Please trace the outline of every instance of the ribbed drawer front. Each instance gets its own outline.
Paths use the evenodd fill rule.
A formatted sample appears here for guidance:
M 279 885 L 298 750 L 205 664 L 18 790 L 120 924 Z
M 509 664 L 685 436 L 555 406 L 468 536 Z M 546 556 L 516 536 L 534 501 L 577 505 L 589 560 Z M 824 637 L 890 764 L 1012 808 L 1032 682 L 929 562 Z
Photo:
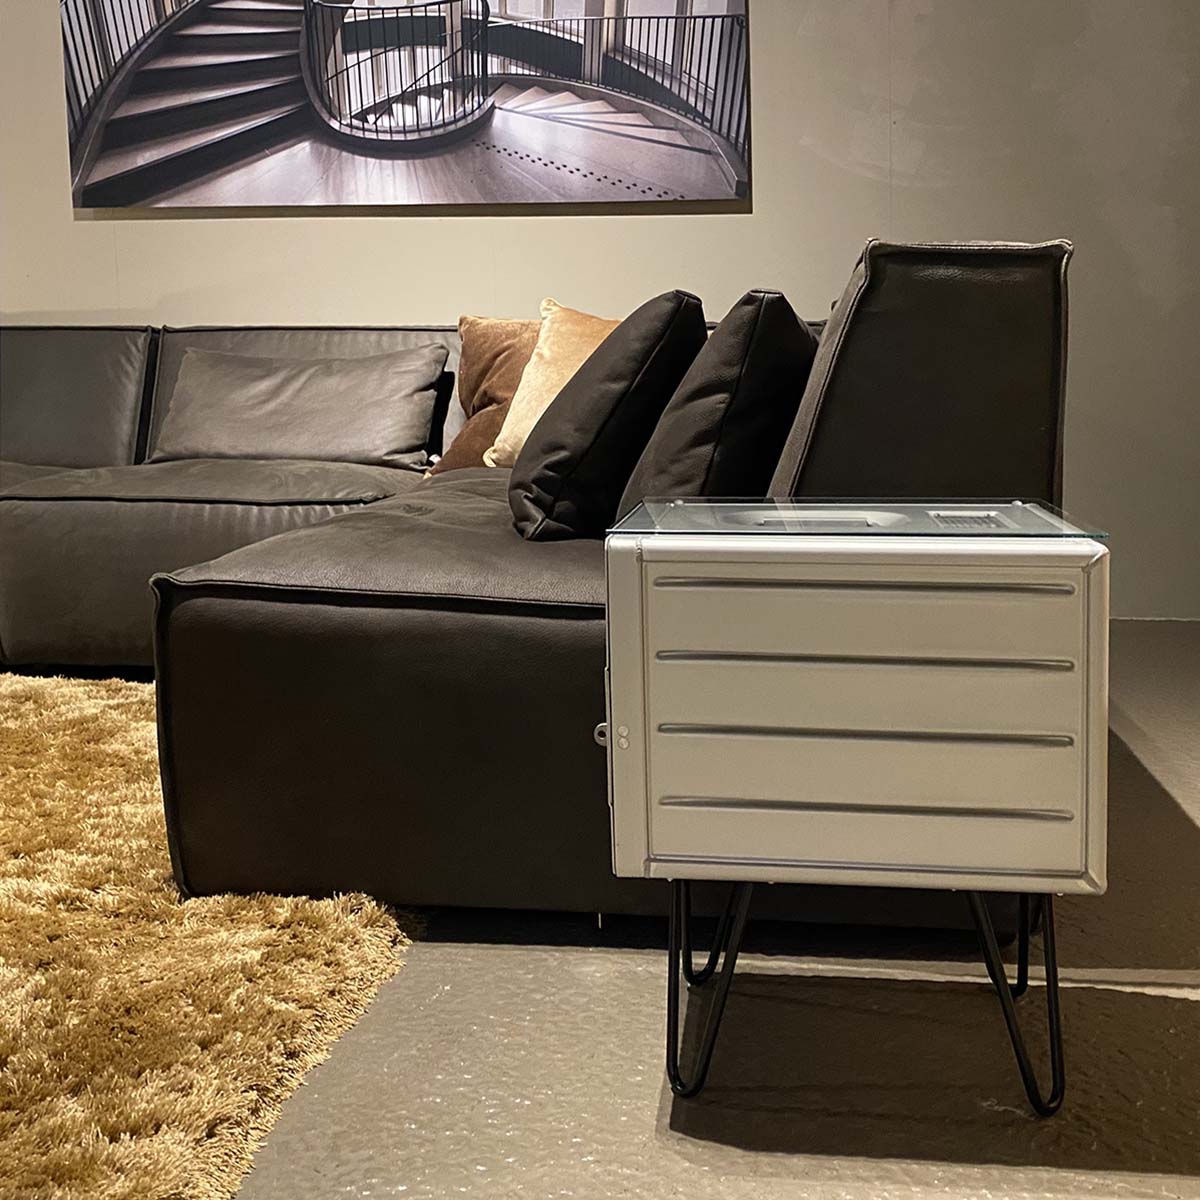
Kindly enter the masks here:
M 656 649 L 872 655 L 1007 657 L 1019 646 L 1022 657 L 1078 660 L 1081 653 L 1081 601 L 1077 578 L 1052 568 L 1029 568 L 1001 574 L 984 568 L 942 569 L 914 567 L 882 577 L 877 568 L 825 568 L 818 564 L 657 563 L 646 566 L 648 643 Z
M 817 731 L 660 725 L 652 729 L 650 850 L 655 857 L 718 857 L 745 860 L 953 867 L 972 870 L 1064 871 L 1080 867 L 1083 852 L 1081 754 L 1076 738 L 943 738 L 858 729 L 834 735 Z
M 953 659 L 948 657 L 922 662 L 903 655 L 875 659 L 814 655 L 771 655 L 667 649 L 651 651 L 647 674 L 651 709 L 660 721 L 708 724 L 734 724 L 968 732 L 979 730 L 1010 733 L 1049 732 L 1079 735 L 1083 726 L 1082 672 L 1072 660 Z

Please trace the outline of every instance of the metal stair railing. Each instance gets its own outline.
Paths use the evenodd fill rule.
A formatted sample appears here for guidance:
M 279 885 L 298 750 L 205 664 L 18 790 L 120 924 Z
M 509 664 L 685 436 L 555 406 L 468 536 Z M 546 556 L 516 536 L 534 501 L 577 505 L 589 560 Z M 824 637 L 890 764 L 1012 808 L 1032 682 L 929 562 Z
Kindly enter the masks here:
M 60 0 L 60 22 L 63 47 L 69 142 L 73 157 L 91 116 L 108 85 L 127 61 L 159 28 L 185 9 L 193 7 L 200 0 Z
M 592 17 L 500 21 L 491 26 L 489 70 L 493 75 L 520 76 L 578 82 L 655 104 L 690 120 L 723 139 L 746 162 L 749 149 L 749 47 L 746 16 L 740 15 Z
M 305 0 L 305 64 L 310 93 L 321 116 L 334 129 L 359 139 L 392 142 L 418 141 L 451 130 L 482 112 L 491 101 L 487 45 L 490 11 L 487 0 L 438 0 L 403 6 L 361 6 L 329 0 Z M 434 95 L 442 101 L 435 112 Z

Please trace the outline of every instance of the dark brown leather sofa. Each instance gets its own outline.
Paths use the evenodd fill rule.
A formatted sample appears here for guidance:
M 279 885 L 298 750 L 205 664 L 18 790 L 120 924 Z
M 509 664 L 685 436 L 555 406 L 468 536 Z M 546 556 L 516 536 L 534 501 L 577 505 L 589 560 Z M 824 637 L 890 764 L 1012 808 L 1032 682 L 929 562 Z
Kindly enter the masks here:
M 173 866 L 187 894 L 256 890 L 321 894 L 361 889 L 398 904 L 529 908 L 620 913 L 664 911 L 666 896 L 658 882 L 614 879 L 610 870 L 605 765 L 591 732 L 604 715 L 604 565 L 601 541 L 526 542 L 513 530 L 505 471 L 454 471 L 297 526 L 188 567 L 163 560 L 153 581 L 161 765 Z M 872 243 L 826 327 L 796 423 L 771 486 L 774 494 L 1060 497 L 1068 245 L 903 248 Z M 779 889 L 772 907 L 810 919 L 957 925 L 964 919 L 946 896 L 851 889 Z M 49 479 L 11 487 L 0 508 L 41 505 L 41 529 L 52 529 L 53 505 L 95 503 L 34 493 L 99 486 Z M 34 626 L 32 607 L 9 600 L 10 585 L 0 571 L 0 639 Z M 32 515 L 21 515 L 21 555 L 39 545 Z M 22 654 L 52 648 L 21 632 Z

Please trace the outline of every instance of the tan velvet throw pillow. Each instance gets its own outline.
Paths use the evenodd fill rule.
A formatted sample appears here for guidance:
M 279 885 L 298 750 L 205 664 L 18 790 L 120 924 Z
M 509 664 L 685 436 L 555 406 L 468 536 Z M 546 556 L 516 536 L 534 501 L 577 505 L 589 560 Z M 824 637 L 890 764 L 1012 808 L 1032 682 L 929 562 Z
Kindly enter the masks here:
M 525 368 L 496 443 L 484 454 L 484 462 L 490 467 L 512 467 L 533 427 L 564 386 L 620 322 L 601 318 L 564 307 L 548 297 L 541 304 L 542 320 L 536 346 Z

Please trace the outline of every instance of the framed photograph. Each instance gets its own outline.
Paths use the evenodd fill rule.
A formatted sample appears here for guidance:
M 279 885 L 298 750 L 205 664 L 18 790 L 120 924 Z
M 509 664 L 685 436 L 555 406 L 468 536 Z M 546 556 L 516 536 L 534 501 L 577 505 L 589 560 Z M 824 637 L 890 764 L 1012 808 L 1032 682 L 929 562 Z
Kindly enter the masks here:
M 261 206 L 521 206 L 745 201 L 750 188 L 749 0 L 423 0 L 417 3 L 375 3 L 371 0 L 60 0 L 74 203 L 79 208 L 241 208 Z

